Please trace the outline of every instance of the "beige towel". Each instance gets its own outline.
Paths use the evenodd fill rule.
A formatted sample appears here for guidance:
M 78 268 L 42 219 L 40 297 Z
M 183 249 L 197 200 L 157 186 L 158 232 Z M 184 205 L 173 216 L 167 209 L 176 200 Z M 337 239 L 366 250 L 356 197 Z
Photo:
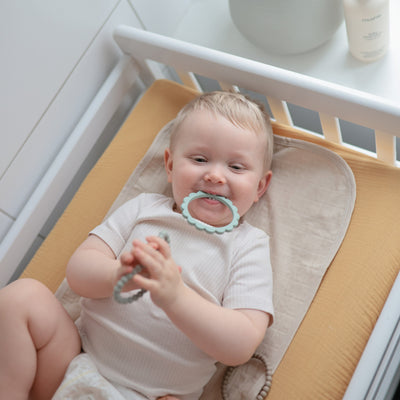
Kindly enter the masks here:
M 268 363 L 272 371 L 276 369 L 309 307 L 325 272 L 340 246 L 349 224 L 355 201 L 355 181 L 351 170 L 342 158 L 332 151 L 311 143 L 294 139 L 275 136 L 272 182 L 266 193 L 260 201 L 256 203 L 246 216 L 247 221 L 266 231 L 271 237 L 271 259 L 274 277 L 274 295 L 275 319 L 258 351 L 267 357 Z M 109 213 L 129 199 L 142 192 L 158 192 L 170 195 L 170 188 L 167 182 L 163 164 L 163 153 L 169 142 L 168 124 L 160 132 L 146 154 L 129 179 L 111 208 Z M 64 281 L 56 294 L 75 318 L 80 309 Z M 219 382 L 223 366 L 220 366 L 216 378 L 216 383 L 212 381 L 202 398 L 210 400 L 221 398 L 212 387 Z M 258 373 L 263 377 L 264 371 L 261 365 Z M 241 385 L 241 389 L 246 393 L 246 385 Z

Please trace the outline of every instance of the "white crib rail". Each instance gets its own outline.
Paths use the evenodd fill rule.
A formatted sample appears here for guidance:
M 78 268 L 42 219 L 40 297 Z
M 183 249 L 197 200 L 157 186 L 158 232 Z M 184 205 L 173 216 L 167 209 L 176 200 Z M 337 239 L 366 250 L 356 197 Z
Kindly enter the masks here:
M 184 77 L 184 71 L 190 71 L 216 80 L 226 86 L 236 86 L 264 94 L 267 98 L 274 116 L 280 122 L 292 124 L 286 102 L 292 103 L 319 112 L 324 135 L 329 140 L 341 143 L 342 139 L 337 118 L 376 130 L 377 158 L 394 165 L 396 156 L 395 137 L 400 137 L 400 107 L 382 98 L 334 84 L 250 60 L 156 34 L 125 26 L 120 26 L 115 31 L 114 38 L 123 51 L 138 60 L 149 59 L 171 66 L 180 72 L 179 76 Z
M 391 291 L 377 322 L 351 380 L 342 400 L 392 400 L 400 375 L 400 274 L 398 274 Z

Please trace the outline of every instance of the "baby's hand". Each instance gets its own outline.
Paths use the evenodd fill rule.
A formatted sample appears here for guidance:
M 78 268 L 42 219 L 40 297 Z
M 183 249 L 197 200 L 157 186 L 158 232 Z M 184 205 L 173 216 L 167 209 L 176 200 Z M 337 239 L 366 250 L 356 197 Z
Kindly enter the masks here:
M 120 263 L 120 267 L 116 270 L 113 279 L 113 288 L 117 284 L 122 277 L 132 272 L 138 263 L 136 262 L 132 251 L 121 254 L 119 259 Z M 121 292 L 125 292 L 138 289 L 140 288 L 131 278 L 122 288 Z M 143 267 L 141 273 L 148 276 L 148 274 Z
M 173 302 L 183 286 L 183 282 L 181 278 L 181 268 L 176 264 L 172 258 L 169 245 L 166 241 L 159 237 L 155 236 L 147 237 L 147 244 L 137 240 L 133 240 L 132 258 L 139 264 L 143 265 L 148 275 L 140 274 L 135 275 L 131 280 L 141 288 L 149 291 L 153 302 L 161 308 Z

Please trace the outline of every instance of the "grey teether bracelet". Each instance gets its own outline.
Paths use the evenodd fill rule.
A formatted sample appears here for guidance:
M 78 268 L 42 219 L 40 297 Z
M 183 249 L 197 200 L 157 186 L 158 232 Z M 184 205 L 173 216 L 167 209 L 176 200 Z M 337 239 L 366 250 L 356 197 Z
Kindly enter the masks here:
M 142 289 L 137 293 L 129 297 L 125 297 L 121 296 L 121 291 L 125 284 L 135 275 L 141 272 L 143 265 L 137 265 L 133 270 L 133 271 L 128 274 L 124 275 L 117 283 L 114 288 L 113 292 L 113 296 L 116 301 L 122 304 L 126 304 L 131 303 L 137 300 L 145 294 L 146 290 Z M 160 232 L 158 235 L 168 243 L 170 243 L 169 235 L 165 232 Z

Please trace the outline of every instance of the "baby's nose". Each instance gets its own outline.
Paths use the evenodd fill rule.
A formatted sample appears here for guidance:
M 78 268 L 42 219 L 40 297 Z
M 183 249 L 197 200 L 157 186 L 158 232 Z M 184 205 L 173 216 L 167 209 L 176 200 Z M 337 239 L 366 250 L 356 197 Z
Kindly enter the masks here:
M 204 177 L 205 181 L 215 184 L 222 184 L 226 183 L 226 179 L 225 176 L 221 170 L 221 169 L 216 167 L 210 170 L 206 173 Z

